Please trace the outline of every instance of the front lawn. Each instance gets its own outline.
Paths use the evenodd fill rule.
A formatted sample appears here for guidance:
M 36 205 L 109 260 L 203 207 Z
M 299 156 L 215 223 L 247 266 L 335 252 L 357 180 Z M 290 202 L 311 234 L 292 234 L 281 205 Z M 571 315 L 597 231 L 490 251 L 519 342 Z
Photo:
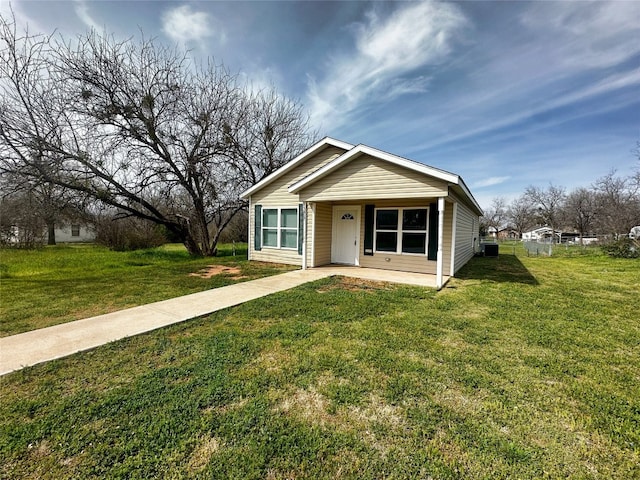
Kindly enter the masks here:
M 337 278 L 322 280 L 204 317 L 4 376 L 0 388 L 0 478 L 100 478 L 351 479 L 557 478 L 630 479 L 640 476 L 640 262 L 593 255 L 570 258 L 507 256 L 475 259 L 442 291 Z
M 246 244 L 239 245 L 234 256 L 231 244 L 219 247 L 220 255 L 215 258 L 196 258 L 189 256 L 182 245 L 168 245 L 158 248 L 128 252 L 114 252 L 102 247 L 89 244 L 66 244 L 34 250 L 0 249 L 0 336 L 5 336 L 179 296 L 281 272 L 290 267 L 246 262 Z M 212 264 L 236 267 L 241 271 L 235 274 L 224 274 L 206 278 L 191 275 Z

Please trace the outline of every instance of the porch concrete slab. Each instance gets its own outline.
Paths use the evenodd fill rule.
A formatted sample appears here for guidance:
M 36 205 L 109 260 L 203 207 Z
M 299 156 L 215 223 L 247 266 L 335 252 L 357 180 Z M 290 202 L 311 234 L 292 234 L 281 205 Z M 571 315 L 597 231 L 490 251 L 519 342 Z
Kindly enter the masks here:
M 407 272 L 370 268 L 365 268 L 354 266 L 328 265 L 327 266 L 315 267 L 311 270 L 325 271 L 332 272 L 330 276 L 339 275 L 358 278 L 375 281 L 398 283 L 433 288 L 437 288 L 435 275 Z M 443 279 L 443 285 L 448 281 L 449 277 L 445 276 Z
M 339 275 L 377 281 L 401 283 L 435 288 L 435 276 L 375 269 L 331 265 L 324 267 L 293 271 L 282 274 L 227 286 L 71 322 L 6 337 L 0 339 L 0 375 L 33 365 L 66 356 L 114 341 L 208 314 L 274 293 L 286 290 L 318 279 Z

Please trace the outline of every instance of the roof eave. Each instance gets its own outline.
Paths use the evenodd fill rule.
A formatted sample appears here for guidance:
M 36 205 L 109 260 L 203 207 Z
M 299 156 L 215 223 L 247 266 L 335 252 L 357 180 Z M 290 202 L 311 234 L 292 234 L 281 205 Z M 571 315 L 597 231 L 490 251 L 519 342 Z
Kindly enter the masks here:
M 328 146 L 334 146 L 348 151 L 354 147 L 353 145 L 330 137 L 325 137 L 291 160 L 284 165 L 267 176 L 251 187 L 240 194 L 240 198 L 247 199 L 253 194 L 282 176 L 293 168 L 301 163 L 320 150 Z
M 464 194 L 469 200 L 474 208 L 476 209 L 476 213 L 481 216 L 485 214 L 482 209 L 466 185 L 462 177 L 458 177 L 458 181 L 457 186 L 461 189 Z

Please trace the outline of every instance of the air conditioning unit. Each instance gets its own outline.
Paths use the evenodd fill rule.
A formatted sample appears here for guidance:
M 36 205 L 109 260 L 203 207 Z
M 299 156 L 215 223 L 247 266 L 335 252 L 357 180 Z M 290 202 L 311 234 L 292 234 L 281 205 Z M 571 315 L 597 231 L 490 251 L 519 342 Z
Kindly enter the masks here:
M 499 245 L 496 243 L 485 243 L 481 245 L 483 253 L 485 257 L 498 257 L 499 251 Z

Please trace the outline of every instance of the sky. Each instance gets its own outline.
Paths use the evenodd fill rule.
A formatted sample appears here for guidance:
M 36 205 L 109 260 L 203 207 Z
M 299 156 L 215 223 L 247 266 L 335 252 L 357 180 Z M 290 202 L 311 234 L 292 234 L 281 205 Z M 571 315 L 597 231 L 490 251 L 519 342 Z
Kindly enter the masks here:
M 256 88 L 273 86 L 284 95 L 303 104 L 320 136 L 330 136 L 356 145 L 360 143 L 461 175 L 482 207 L 489 207 L 493 198 L 504 197 L 508 202 L 522 194 L 527 186 L 564 186 L 568 190 L 586 186 L 615 169 L 620 176 L 630 175 L 640 164 L 636 150 L 640 141 L 640 1 L 593 2 L 581 1 L 545 2 L 453 2 L 279 1 L 187 2 L 165 1 L 0 1 L 0 14 L 6 17 L 11 7 L 20 26 L 28 26 L 30 33 L 57 33 L 71 39 L 93 27 L 121 39 L 143 35 L 163 44 L 188 49 L 195 60 L 213 59 Z

